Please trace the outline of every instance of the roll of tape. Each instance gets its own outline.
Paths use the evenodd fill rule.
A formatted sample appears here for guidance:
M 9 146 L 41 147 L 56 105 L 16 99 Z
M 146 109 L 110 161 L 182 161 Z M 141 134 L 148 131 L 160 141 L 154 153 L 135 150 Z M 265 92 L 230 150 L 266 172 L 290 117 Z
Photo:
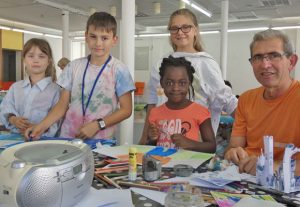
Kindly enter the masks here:
M 193 172 L 194 168 L 190 165 L 178 164 L 179 165 L 175 165 L 174 168 L 174 172 L 176 176 L 185 177 L 186 177 L 190 176 Z

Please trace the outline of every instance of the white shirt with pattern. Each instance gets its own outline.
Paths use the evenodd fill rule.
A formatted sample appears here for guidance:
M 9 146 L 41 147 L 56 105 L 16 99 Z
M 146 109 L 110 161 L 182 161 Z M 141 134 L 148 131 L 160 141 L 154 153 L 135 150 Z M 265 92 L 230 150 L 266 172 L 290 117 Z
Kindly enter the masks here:
M 17 116 L 21 116 L 27 118 L 30 123 L 37 124 L 40 122 L 46 117 L 48 113 L 58 101 L 60 96 L 60 92 L 61 88 L 57 84 L 52 82 L 51 77 L 46 77 L 34 85 L 32 87 L 29 78 L 17 82 L 12 85 L 1 103 L 0 108 L 0 119 L 7 129 L 9 129 L 11 132 L 18 133 L 19 131 L 16 127 L 8 122 L 8 115 L 13 114 Z M 52 125 L 42 136 L 55 136 L 59 128 L 59 122 Z
M 88 61 L 87 57 L 71 61 L 63 71 L 57 82 L 60 86 L 67 90 L 71 91 L 71 98 L 68 111 L 67 112 L 61 128 L 61 137 L 70 138 L 74 138 L 78 131 L 82 125 L 104 117 L 114 112 L 118 107 L 118 98 L 124 94 L 135 89 L 134 83 L 130 73 L 128 67 L 119 60 L 113 57 L 111 59 L 103 71 L 96 85 L 86 112 L 85 117 L 83 117 L 82 104 L 82 83 L 84 71 Z M 102 66 L 97 66 L 89 63 L 86 74 L 85 81 L 84 96 L 85 96 L 84 100 L 85 106 L 95 80 Z M 115 126 L 105 128 L 105 130 L 100 130 L 93 138 L 109 139 L 112 138 L 115 130 Z

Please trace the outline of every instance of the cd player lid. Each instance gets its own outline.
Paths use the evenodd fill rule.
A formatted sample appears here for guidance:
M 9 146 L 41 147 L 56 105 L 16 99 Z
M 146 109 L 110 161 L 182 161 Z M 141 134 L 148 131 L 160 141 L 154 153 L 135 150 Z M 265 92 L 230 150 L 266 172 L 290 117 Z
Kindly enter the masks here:
M 14 153 L 15 157 L 21 160 L 37 164 L 57 164 L 58 162 L 62 163 L 61 162 L 69 160 L 72 158 L 76 158 L 77 156 L 82 155 L 82 151 L 77 147 L 71 145 L 54 143 L 46 143 L 44 144 L 40 143 L 38 144 L 32 143 L 32 145 L 28 145 L 21 148 Z

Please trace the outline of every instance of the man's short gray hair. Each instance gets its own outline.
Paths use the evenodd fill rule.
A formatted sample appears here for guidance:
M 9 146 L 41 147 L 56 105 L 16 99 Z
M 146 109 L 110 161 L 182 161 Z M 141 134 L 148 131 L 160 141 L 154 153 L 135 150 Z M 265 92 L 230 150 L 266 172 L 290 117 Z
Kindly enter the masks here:
M 289 38 L 286 34 L 281 31 L 277 30 L 270 29 L 263 31 L 262 31 L 255 34 L 252 41 L 250 45 L 250 50 L 251 56 L 252 58 L 252 51 L 255 43 L 259 41 L 263 41 L 275 38 L 282 40 L 283 44 L 283 52 L 286 53 L 287 58 L 293 54 L 294 54 L 294 49 L 292 44 Z

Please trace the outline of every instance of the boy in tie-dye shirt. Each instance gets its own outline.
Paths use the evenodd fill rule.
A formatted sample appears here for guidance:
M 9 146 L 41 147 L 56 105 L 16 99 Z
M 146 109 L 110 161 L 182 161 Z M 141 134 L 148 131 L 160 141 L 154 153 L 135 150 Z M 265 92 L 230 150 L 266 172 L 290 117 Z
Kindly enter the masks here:
M 132 97 L 131 92 L 135 89 L 133 81 L 127 66 L 117 59 L 110 55 L 110 50 L 117 42 L 117 38 L 116 34 L 117 28 L 117 24 L 115 18 L 106 12 L 95 12 L 88 20 L 85 36 L 87 45 L 90 50 L 90 56 L 72 61 L 65 69 L 57 82 L 63 89 L 61 93 L 61 98 L 55 107 L 41 123 L 27 130 L 27 138 L 30 131 L 30 136 L 34 139 L 38 139 L 41 134 L 51 126 L 55 121 L 64 116 L 65 118 L 61 130 L 60 137 L 77 138 L 96 138 L 109 139 L 113 137 L 115 125 L 130 116 L 132 112 Z

